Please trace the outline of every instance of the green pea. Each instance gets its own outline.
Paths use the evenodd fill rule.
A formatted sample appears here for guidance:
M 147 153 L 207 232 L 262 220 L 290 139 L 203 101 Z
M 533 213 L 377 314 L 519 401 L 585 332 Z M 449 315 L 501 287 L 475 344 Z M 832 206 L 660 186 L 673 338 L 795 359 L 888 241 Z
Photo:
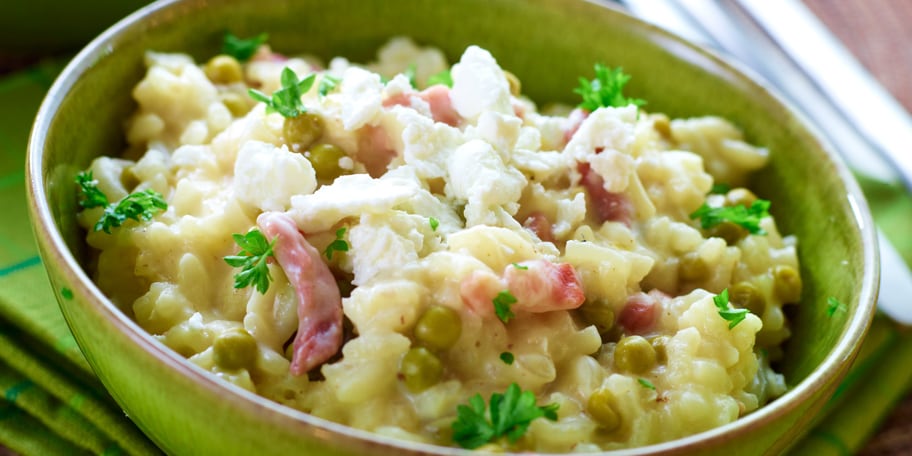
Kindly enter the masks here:
M 663 114 L 655 114 L 653 117 L 653 129 L 660 134 L 663 138 L 671 138 L 671 131 L 670 120 L 668 116 Z
M 286 141 L 296 146 L 300 150 L 305 150 L 319 140 L 323 134 L 324 130 L 324 122 L 322 117 L 313 113 L 307 112 L 292 118 L 286 118 L 283 125 L 283 133 Z
M 242 328 L 232 328 L 222 333 L 214 340 L 213 345 L 214 358 L 216 365 L 224 369 L 233 370 L 252 367 L 256 359 L 258 347 L 256 339 L 248 332 Z
M 757 196 L 752 192 L 745 188 L 736 188 L 731 190 L 726 194 L 725 201 L 725 206 L 734 206 L 741 205 L 748 208 L 757 200 Z
M 339 164 L 339 160 L 346 156 L 345 152 L 337 146 L 323 143 L 312 146 L 307 155 L 316 173 L 317 178 L 321 180 L 331 181 L 343 174 L 345 171 Z
M 678 270 L 680 278 L 687 281 L 694 281 L 703 280 L 709 277 L 711 271 L 709 266 L 704 259 L 694 252 L 691 252 L 681 257 Z
M 668 359 L 667 352 L 667 346 L 670 341 L 670 337 L 666 336 L 657 336 L 649 340 L 656 354 L 656 361 L 661 364 L 666 363 Z
M 724 239 L 728 245 L 734 245 L 748 234 L 747 230 L 739 225 L 729 221 L 724 221 L 709 229 L 708 234 L 712 237 L 718 237 Z
M 431 352 L 427 349 L 423 347 L 413 347 L 406 353 L 401 362 L 400 367 L 400 372 L 404 379 L 406 385 L 411 392 L 420 392 L 437 383 L 442 376 L 443 368 L 441 361 Z
M 220 100 L 231 113 L 234 117 L 240 117 L 246 115 L 250 109 L 249 98 L 243 96 L 234 92 L 224 92 L 220 94 Z
M 511 72 L 503 69 L 503 73 L 508 82 L 510 91 L 512 95 L 518 97 L 521 92 L 521 83 L 517 76 L 516 76 Z
M 793 267 L 785 265 L 778 265 L 773 268 L 774 284 L 774 290 L 777 297 L 786 303 L 794 303 L 800 301 L 802 286 L 802 280 L 798 271 Z
M 755 315 L 762 316 L 765 311 L 766 304 L 766 300 L 761 291 L 756 286 L 749 282 L 742 281 L 729 288 L 729 300 L 734 306 L 747 309 Z
M 416 324 L 414 332 L 416 339 L 432 349 L 440 350 L 449 348 L 457 342 L 461 333 L 461 319 L 459 313 L 450 307 L 435 305 L 428 308 L 421 316 Z
M 219 84 L 227 84 L 239 82 L 243 79 L 243 72 L 240 63 L 233 57 L 226 55 L 217 55 L 211 59 L 205 64 L 203 69 L 205 74 L 210 81 Z
M 616 399 L 613 393 L 607 388 L 601 388 L 592 393 L 587 402 L 587 411 L 592 418 L 604 429 L 608 431 L 614 430 L 620 426 L 621 422 L 621 418 L 616 408 Z
M 656 352 L 652 345 L 642 336 L 635 335 L 623 338 L 616 344 L 614 355 L 614 362 L 616 367 L 622 371 L 640 374 L 646 372 L 656 364 L 657 357 Z
M 605 336 L 610 334 L 615 322 L 615 315 L 613 310 L 607 302 L 600 301 L 586 301 L 580 308 L 580 312 L 585 322 L 595 326 L 601 336 Z

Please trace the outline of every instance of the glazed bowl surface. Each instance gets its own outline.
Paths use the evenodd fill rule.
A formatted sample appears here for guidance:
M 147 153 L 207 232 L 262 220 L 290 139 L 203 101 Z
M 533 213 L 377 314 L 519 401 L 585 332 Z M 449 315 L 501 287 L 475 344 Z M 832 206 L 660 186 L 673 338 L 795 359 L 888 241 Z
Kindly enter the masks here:
M 217 53 L 226 29 L 242 37 L 268 31 L 272 47 L 289 53 L 308 52 L 326 59 L 340 54 L 356 62 L 369 60 L 379 46 L 393 36 L 408 36 L 420 44 L 440 47 L 452 62 L 472 43 L 486 48 L 523 81 L 523 91 L 536 102 L 576 102 L 572 91 L 579 75 L 588 74 L 593 62 L 605 62 L 631 73 L 630 94 L 649 101 L 648 110 L 676 117 L 715 115 L 730 120 L 745 132 L 746 140 L 771 150 L 770 164 L 753 176 L 749 186 L 770 202 L 781 231 L 797 235 L 804 287 L 801 302 L 790 316 L 793 330 L 781 368 L 791 389 L 785 395 L 734 423 L 673 442 L 630 450 L 628 454 L 776 454 L 784 451 L 806 431 L 852 363 L 873 314 L 879 273 L 874 231 L 864 198 L 847 168 L 805 123 L 765 87 L 728 62 L 673 35 L 594 2 L 580 0 L 320 1 L 191 0 L 156 2 L 121 21 L 90 44 L 69 65 L 52 88 L 36 119 L 29 146 L 27 171 L 31 214 L 41 254 L 65 318 L 97 375 L 126 412 L 163 451 L 172 454 L 460 454 L 462 450 L 399 441 L 348 428 L 278 405 L 214 378 L 152 338 L 104 296 L 85 270 L 89 251 L 76 220 L 78 209 L 74 176 L 97 156 L 117 154 L 125 145 L 121 123 L 135 107 L 129 92 L 144 74 L 143 55 L 146 50 L 190 53 L 199 61 Z M 847 306 L 846 312 L 828 316 L 827 297 L 838 296 Z

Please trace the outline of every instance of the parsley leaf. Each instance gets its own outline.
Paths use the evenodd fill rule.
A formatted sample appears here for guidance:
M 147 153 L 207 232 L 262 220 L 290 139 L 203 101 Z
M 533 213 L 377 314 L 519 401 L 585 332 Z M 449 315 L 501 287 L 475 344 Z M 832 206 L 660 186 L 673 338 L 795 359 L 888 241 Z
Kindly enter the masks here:
M 270 243 L 258 229 L 254 229 L 245 234 L 232 234 L 235 243 L 242 248 L 237 255 L 223 257 L 224 261 L 231 266 L 237 268 L 242 268 L 241 272 L 234 275 L 234 288 L 243 288 L 253 284 L 261 294 L 265 294 L 272 279 L 267 266 L 267 257 L 274 257 L 273 248 L 275 244 L 275 239 Z
M 656 389 L 653 383 L 648 380 L 644 378 L 638 378 L 638 383 L 645 388 L 649 389 L 654 390 Z
M 222 53 L 229 55 L 241 62 L 247 61 L 255 54 L 257 50 L 268 38 L 268 34 L 262 33 L 252 38 L 246 39 L 242 39 L 227 31 L 223 38 Z
M 580 87 L 574 89 L 574 93 L 581 95 L 583 100 L 578 106 L 591 112 L 601 107 L 622 107 L 630 105 L 641 106 L 646 104 L 645 100 L 625 97 L 622 92 L 623 88 L 630 81 L 630 76 L 624 73 L 622 68 L 609 68 L 599 62 L 594 65 L 595 77 L 592 81 L 583 78 L 579 78 Z
M 458 405 L 457 410 L 457 419 L 452 425 L 454 442 L 467 449 L 477 448 L 495 439 L 505 436 L 511 443 L 515 443 L 526 431 L 533 420 L 542 417 L 556 422 L 558 404 L 551 404 L 544 406 L 537 406 L 534 394 L 530 391 L 523 392 L 515 381 L 507 389 L 504 394 L 493 393 L 490 398 L 490 421 L 486 415 L 485 402 L 479 393 L 469 399 L 469 405 Z
M 529 269 L 528 266 L 522 265 L 518 263 L 512 263 L 512 266 L 519 270 L 527 270 Z
M 834 316 L 838 312 L 847 312 L 847 306 L 834 297 L 828 297 L 827 302 L 827 315 L 830 317 Z
M 448 87 L 452 88 L 453 84 L 452 76 L 449 69 L 440 72 L 429 77 L 426 84 L 427 86 L 438 85 L 444 85 Z
M 335 89 L 335 88 L 342 79 L 324 73 L 318 85 L 318 94 L 322 97 L 326 96 L 330 92 Z
M 80 199 L 79 204 L 82 207 L 87 209 L 90 208 L 107 206 L 109 202 L 106 196 L 101 190 L 97 188 L 98 181 L 94 179 L 92 171 L 78 173 L 76 177 L 76 182 L 80 187 L 83 198 Z
M 713 301 L 718 310 L 719 315 L 725 320 L 729 322 L 729 329 L 733 328 L 746 318 L 748 311 L 747 309 L 729 309 L 729 295 L 727 287 L 719 294 L 713 297 Z
M 161 194 L 152 189 L 131 193 L 118 202 L 109 204 L 107 196 L 97 187 L 97 181 L 93 177 L 91 172 L 82 172 L 76 175 L 76 182 L 80 187 L 83 197 L 79 203 L 83 208 L 105 207 L 102 215 L 93 227 L 94 231 L 103 231 L 111 235 L 111 229 L 122 226 L 129 219 L 140 221 L 148 221 L 157 213 L 167 209 L 167 204 Z
M 119 227 L 128 219 L 132 219 L 138 221 L 149 221 L 156 213 L 167 209 L 167 204 L 161 194 L 151 188 L 140 192 L 131 193 L 116 204 L 112 203 L 105 208 L 104 213 L 101 218 L 94 227 L 95 231 L 102 230 L 109 234 L 112 227 Z
M 703 205 L 690 215 L 691 220 L 699 218 L 703 229 L 708 229 L 727 221 L 734 223 L 746 229 L 752 234 L 765 235 L 766 231 L 759 226 L 762 219 L 769 216 L 770 201 L 758 199 L 753 202 L 749 208 L 739 204 L 740 205 L 717 207 L 711 207 L 704 202 Z
M 296 73 L 290 67 L 285 67 L 282 72 L 280 78 L 282 87 L 274 92 L 271 97 L 255 89 L 248 89 L 248 93 L 250 97 L 257 101 L 267 104 L 267 112 L 277 112 L 287 118 L 293 118 L 307 111 L 306 110 L 300 98 L 308 92 L 314 83 L 316 75 L 312 73 L 302 80 L 298 80 Z
M 416 71 L 416 64 L 412 63 L 406 69 L 403 73 L 408 79 L 410 84 L 413 88 L 417 88 Z
M 494 306 L 495 312 L 499 319 L 506 323 L 511 319 L 515 317 L 515 314 L 511 311 L 510 306 L 516 303 L 517 299 L 511 294 L 509 290 L 505 290 L 498 293 L 498 294 L 492 301 Z
M 337 230 L 335 234 L 336 237 L 334 241 L 329 244 L 324 251 L 324 255 L 328 258 L 326 259 L 332 260 L 332 256 L 335 251 L 341 252 L 345 252 L 349 251 L 349 245 L 343 238 L 346 231 L 344 227 Z
M 715 183 L 712 187 L 709 194 L 724 194 L 728 193 L 731 189 L 731 185 L 724 183 Z
M 508 365 L 512 365 L 515 359 L 514 355 L 510 352 L 502 352 L 499 356 L 502 361 L 506 364 Z
M 432 230 L 432 231 L 436 231 L 439 226 L 439 221 L 434 217 L 429 217 L 429 224 Z

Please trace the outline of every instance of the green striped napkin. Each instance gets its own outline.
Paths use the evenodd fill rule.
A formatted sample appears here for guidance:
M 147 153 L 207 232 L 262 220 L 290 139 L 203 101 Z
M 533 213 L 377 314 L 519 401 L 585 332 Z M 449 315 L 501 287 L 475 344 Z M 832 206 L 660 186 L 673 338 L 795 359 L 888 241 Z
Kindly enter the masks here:
M 5 223 L 0 224 L 0 395 L 0 444 L 24 455 L 77 454 L 155 454 L 160 452 L 135 426 L 108 395 L 92 373 L 65 324 L 36 251 L 27 215 L 24 180 L 24 166 L 27 137 L 38 106 L 56 74 L 62 67 L 62 61 L 52 61 L 0 80 L 0 205 L 4 210 Z M 858 362 L 835 395 L 818 426 L 793 450 L 793 454 L 846 455 L 856 452 L 876 428 L 895 402 L 905 395 L 912 381 L 912 370 L 893 368 L 912 362 L 912 335 L 900 333 L 886 318 L 878 317 L 864 345 Z M 899 186 L 865 180 L 864 185 L 877 219 L 907 260 L 912 259 L 912 238 L 902 228 L 912 225 L 912 201 Z M 882 362 L 889 353 L 890 362 Z

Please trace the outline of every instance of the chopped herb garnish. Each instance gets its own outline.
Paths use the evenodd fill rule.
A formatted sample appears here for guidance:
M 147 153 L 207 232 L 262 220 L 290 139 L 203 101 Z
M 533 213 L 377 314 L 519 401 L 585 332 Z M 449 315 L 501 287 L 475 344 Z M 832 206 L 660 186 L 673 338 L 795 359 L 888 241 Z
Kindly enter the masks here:
M 765 235 L 766 231 L 759 226 L 762 219 L 769 216 L 770 201 L 758 199 L 753 202 L 749 208 L 739 204 L 740 205 L 717 207 L 711 207 L 705 203 L 698 209 L 690 215 L 691 220 L 699 218 L 703 229 L 710 229 L 726 221 L 736 224 L 746 229 L 752 234 Z
M 314 83 L 316 75 L 311 74 L 299 81 L 296 74 L 291 68 L 285 67 L 281 74 L 281 81 L 282 87 L 274 92 L 271 97 L 255 89 L 248 89 L 248 93 L 250 97 L 257 101 L 267 104 L 267 112 L 277 112 L 287 118 L 293 118 L 307 111 L 306 110 L 300 98 L 308 92 Z
M 552 421 L 557 421 L 558 404 L 550 404 L 538 407 L 534 394 L 530 391 L 523 392 L 515 381 L 509 386 L 504 394 L 493 393 L 490 398 L 490 413 L 486 414 L 486 405 L 480 393 L 469 398 L 469 405 L 458 405 L 457 410 L 457 419 L 452 425 L 454 442 L 466 449 L 473 449 L 505 436 L 510 443 L 515 443 L 526 431 L 533 420 L 542 417 Z
M 527 270 L 529 269 L 528 266 L 522 265 L 518 263 L 512 263 L 512 266 L 520 270 Z
M 517 299 L 511 294 L 509 290 L 505 290 L 498 293 L 498 294 L 492 301 L 494 306 L 495 312 L 499 319 L 506 323 L 511 319 L 515 317 L 515 314 L 510 310 L 511 305 L 516 303 Z
M 408 79 L 410 84 L 413 88 L 417 88 L 416 73 L 416 65 L 412 62 L 406 69 L 403 73 Z
M 709 194 L 724 194 L 728 193 L 731 189 L 731 185 L 724 183 L 715 183 L 712 187 Z
M 149 189 L 129 194 L 117 203 L 109 203 L 107 197 L 97 186 L 97 182 L 93 177 L 91 172 L 81 172 L 76 177 L 76 182 L 80 187 L 83 197 L 78 203 L 84 208 L 104 207 L 103 214 L 93 227 L 94 231 L 103 231 L 111 235 L 111 229 L 122 226 L 129 219 L 140 221 L 148 221 L 158 212 L 166 210 L 168 206 L 161 194 L 154 190 Z
M 318 93 L 321 97 L 325 96 L 335 88 L 342 79 L 324 73 L 318 85 Z
M 452 88 L 453 84 L 452 76 L 449 69 L 440 72 L 436 74 L 430 76 L 427 81 L 427 86 L 438 85 L 444 85 Z
M 324 254 L 329 260 L 333 260 L 332 259 L 333 252 L 345 252 L 349 251 L 349 245 L 344 239 L 344 235 L 347 229 L 343 227 L 337 230 L 335 234 L 335 240 L 330 243 L 324 250 Z
M 838 312 L 847 312 L 847 306 L 834 297 L 828 297 L 827 302 L 827 315 L 831 317 L 835 315 Z
M 643 378 L 638 378 L 638 383 L 642 386 L 648 389 L 654 390 L 656 389 L 654 385 L 648 380 Z
M 746 318 L 748 311 L 747 309 L 733 309 L 729 308 L 729 293 L 727 288 L 713 298 L 713 301 L 718 310 L 719 315 L 725 320 L 729 322 L 729 329 L 733 328 Z
M 233 267 L 243 269 L 238 273 L 234 275 L 234 288 L 243 288 L 253 284 L 261 294 L 265 294 L 272 279 L 267 266 L 267 258 L 274 256 L 273 248 L 275 244 L 275 239 L 270 243 L 258 229 L 254 229 L 245 234 L 232 234 L 235 243 L 242 248 L 237 255 L 223 257 L 226 263 Z
M 262 33 L 254 37 L 247 39 L 242 39 L 227 31 L 223 39 L 222 53 L 229 55 L 241 62 L 249 60 L 256 52 L 260 45 L 266 42 L 268 38 L 268 34 Z
M 609 68 L 597 62 L 594 66 L 595 78 L 591 81 L 584 78 L 579 78 L 580 87 L 574 89 L 574 93 L 581 95 L 583 100 L 578 106 L 591 112 L 601 107 L 622 107 L 630 105 L 641 106 L 646 104 L 645 100 L 625 97 L 622 92 L 624 87 L 630 80 L 630 76 L 624 73 L 622 68 Z
M 98 181 L 94 179 L 92 171 L 78 173 L 76 177 L 76 182 L 80 187 L 83 197 L 79 202 L 79 205 L 84 208 L 90 208 L 107 206 L 109 202 L 106 196 L 101 190 L 97 188 Z
M 510 352 L 502 352 L 499 356 L 502 361 L 506 364 L 508 365 L 512 365 L 515 359 L 514 355 Z
M 429 217 L 429 224 L 432 230 L 432 231 L 436 231 L 439 226 L 439 221 L 434 217 Z

